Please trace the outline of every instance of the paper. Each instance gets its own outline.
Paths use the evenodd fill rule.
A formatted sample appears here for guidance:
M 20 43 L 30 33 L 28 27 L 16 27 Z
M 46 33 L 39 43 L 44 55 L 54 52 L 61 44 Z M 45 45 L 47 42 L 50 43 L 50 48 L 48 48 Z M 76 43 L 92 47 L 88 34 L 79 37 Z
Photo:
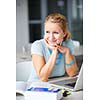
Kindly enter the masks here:
M 58 88 L 52 87 L 51 86 L 48 82 L 44 82 L 39 81 L 35 82 L 31 82 L 33 83 L 25 82 L 16 82 L 16 93 L 19 94 L 17 93 L 24 95 L 25 96 L 25 100 L 34 100 L 32 99 L 39 100 L 59 100 L 63 97 L 62 93 Z

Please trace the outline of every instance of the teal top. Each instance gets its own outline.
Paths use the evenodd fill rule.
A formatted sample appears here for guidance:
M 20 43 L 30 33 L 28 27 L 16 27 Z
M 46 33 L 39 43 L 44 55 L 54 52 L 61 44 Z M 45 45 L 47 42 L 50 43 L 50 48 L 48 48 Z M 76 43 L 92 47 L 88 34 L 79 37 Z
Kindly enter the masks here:
M 36 41 L 32 43 L 31 52 L 31 56 L 33 54 L 37 54 L 43 56 L 44 56 L 46 63 L 48 61 L 50 56 L 52 52 L 46 45 L 44 41 L 44 39 L 40 39 L 42 40 L 36 40 Z M 65 62 L 65 58 L 63 54 L 59 52 L 58 53 L 56 60 L 56 63 L 52 72 L 50 76 L 51 77 L 59 76 L 63 76 L 65 73 L 65 67 L 63 66 L 66 66 Z M 66 47 L 70 48 L 71 54 L 74 54 L 74 47 L 73 42 L 70 38 L 69 40 L 63 42 L 62 45 L 66 46 Z M 32 73 L 31 73 L 29 78 L 28 81 L 40 80 L 39 79 L 39 78 L 36 73 L 36 71 L 33 66 L 33 70 Z

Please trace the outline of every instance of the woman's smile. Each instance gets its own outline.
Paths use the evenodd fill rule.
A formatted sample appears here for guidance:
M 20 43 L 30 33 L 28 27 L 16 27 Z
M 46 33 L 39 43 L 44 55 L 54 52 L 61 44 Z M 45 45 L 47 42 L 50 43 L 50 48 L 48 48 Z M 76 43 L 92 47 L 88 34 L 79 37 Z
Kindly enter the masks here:
M 54 46 L 56 43 L 56 41 L 47 40 L 48 44 Z

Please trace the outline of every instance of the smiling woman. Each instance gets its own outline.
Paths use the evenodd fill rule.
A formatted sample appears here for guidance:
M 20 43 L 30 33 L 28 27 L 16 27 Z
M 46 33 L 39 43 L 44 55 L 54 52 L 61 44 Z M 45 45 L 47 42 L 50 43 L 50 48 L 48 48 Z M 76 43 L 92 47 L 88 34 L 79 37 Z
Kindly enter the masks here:
M 48 15 L 45 20 L 44 24 L 44 28 L 45 34 L 43 39 L 35 41 L 32 45 L 31 50 L 32 60 L 33 64 L 34 72 L 32 72 L 30 76 L 29 81 L 33 81 L 37 79 L 38 80 L 44 81 L 48 81 L 48 79 L 49 77 L 60 76 L 64 75 L 66 73 L 70 76 L 74 76 L 76 75 L 78 70 L 76 62 L 74 55 L 74 47 L 73 43 L 71 39 L 71 34 L 68 29 L 67 26 L 66 17 L 61 14 L 57 13 L 53 13 L 49 15 Z M 33 73 L 35 72 L 36 74 Z
M 44 35 L 45 41 L 46 39 L 48 43 L 52 45 L 59 44 L 61 45 L 62 41 L 71 37 L 71 35 L 68 30 L 66 23 L 66 19 L 65 16 L 62 15 L 57 13 L 52 13 L 54 14 L 50 14 L 47 18 L 46 16 L 45 22 L 45 26 L 44 24 L 45 28 L 45 37 Z

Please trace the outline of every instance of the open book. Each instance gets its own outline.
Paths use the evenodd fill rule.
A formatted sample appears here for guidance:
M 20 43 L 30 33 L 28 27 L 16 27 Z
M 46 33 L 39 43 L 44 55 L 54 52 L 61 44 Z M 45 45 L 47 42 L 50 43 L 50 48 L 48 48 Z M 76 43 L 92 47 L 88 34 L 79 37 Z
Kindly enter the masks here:
M 44 82 L 38 81 L 36 82 L 31 82 L 33 83 L 25 82 L 16 82 L 16 95 L 23 95 L 25 98 L 25 100 L 34 100 L 32 99 L 37 100 L 60 100 L 63 96 L 62 92 L 59 88 L 53 87 L 47 82 Z

